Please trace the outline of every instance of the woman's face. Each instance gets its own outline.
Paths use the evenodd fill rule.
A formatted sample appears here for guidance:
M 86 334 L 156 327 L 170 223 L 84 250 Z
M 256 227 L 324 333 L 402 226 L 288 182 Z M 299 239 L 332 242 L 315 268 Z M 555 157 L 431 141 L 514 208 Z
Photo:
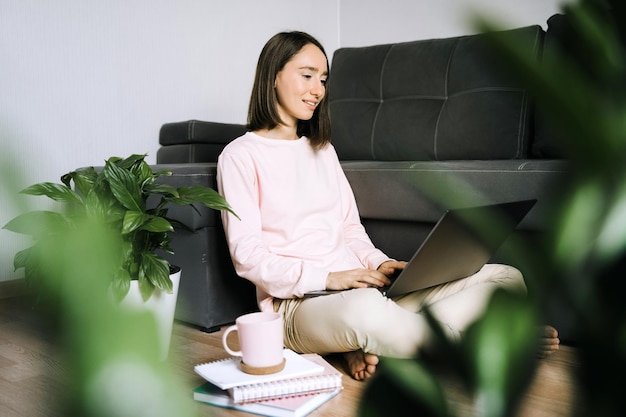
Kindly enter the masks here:
M 328 75 L 327 61 L 323 52 L 316 46 L 312 44 L 307 44 L 290 60 L 276 76 L 275 83 L 278 100 L 278 109 L 282 122 L 288 126 L 296 126 L 298 120 L 310 120 L 316 108 L 324 97 L 326 90 L 325 86 Z

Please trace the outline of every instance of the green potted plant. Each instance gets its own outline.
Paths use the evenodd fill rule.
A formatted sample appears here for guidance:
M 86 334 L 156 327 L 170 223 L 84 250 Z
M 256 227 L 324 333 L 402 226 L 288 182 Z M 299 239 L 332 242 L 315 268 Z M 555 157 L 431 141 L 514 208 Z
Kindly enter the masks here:
M 188 205 L 201 204 L 216 210 L 232 210 L 224 198 L 211 188 L 202 186 L 176 187 L 156 181 L 159 177 L 173 175 L 168 171 L 154 172 L 145 159 L 146 155 L 132 155 L 128 158 L 110 157 L 102 168 L 85 167 L 63 175 L 60 183 L 43 182 L 26 187 L 21 194 L 47 196 L 59 206 L 59 210 L 38 210 L 20 214 L 5 225 L 5 229 L 33 237 L 33 245 L 17 253 L 14 258 L 14 269 L 24 268 L 26 283 L 43 294 L 59 290 L 64 274 L 60 269 L 76 267 L 76 257 L 80 256 L 82 265 L 85 257 L 93 257 L 91 270 L 82 272 L 87 280 L 95 268 L 107 268 L 105 285 L 118 302 L 128 297 L 131 284 L 139 289 L 139 301 L 150 302 L 162 293 L 174 293 L 174 307 L 178 282 L 172 279 L 178 267 L 170 265 L 158 252 L 174 253 L 169 245 L 174 226 L 187 227 L 167 216 L 170 205 Z M 171 312 L 170 329 L 175 308 L 170 307 Z

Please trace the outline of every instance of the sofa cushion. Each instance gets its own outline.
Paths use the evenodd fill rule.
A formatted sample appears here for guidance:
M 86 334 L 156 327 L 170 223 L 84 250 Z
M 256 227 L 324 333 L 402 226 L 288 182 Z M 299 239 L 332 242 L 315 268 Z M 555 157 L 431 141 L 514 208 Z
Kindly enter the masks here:
M 244 125 L 193 120 L 186 121 L 166 123 L 161 126 L 159 134 L 159 144 L 163 146 L 190 143 L 216 143 L 227 144 L 234 138 L 239 136 L 245 133 L 246 129 Z
M 405 222 L 435 223 L 445 209 L 480 205 L 535 198 L 539 201 L 519 225 L 522 230 L 546 230 L 545 218 L 559 184 L 568 174 L 568 164 L 562 160 L 522 160 L 468 161 L 430 161 L 398 162 L 372 161 L 343 161 L 342 166 L 354 192 L 361 217 L 365 219 L 387 220 Z
M 160 147 L 157 152 L 157 163 L 162 164 L 180 164 L 189 163 L 212 162 L 216 162 L 218 157 L 225 145 L 221 144 L 195 143 L 189 143 L 187 144 L 180 144 L 164 146 Z
M 163 124 L 159 133 L 159 142 L 161 146 L 157 152 L 157 163 L 177 164 L 182 163 L 209 162 L 216 162 L 224 146 L 233 139 L 245 133 L 246 129 L 245 125 L 210 122 L 195 120 L 188 120 Z
M 340 48 L 335 52 L 332 62 L 329 93 L 333 132 L 333 141 L 341 160 L 416 160 L 497 159 L 522 158 L 528 155 L 531 120 L 527 93 L 497 65 L 497 61 L 488 51 L 489 36 L 500 36 L 525 39 L 528 46 L 522 53 L 537 58 L 540 51 L 544 32 L 540 26 L 528 27 L 495 33 L 354 48 Z

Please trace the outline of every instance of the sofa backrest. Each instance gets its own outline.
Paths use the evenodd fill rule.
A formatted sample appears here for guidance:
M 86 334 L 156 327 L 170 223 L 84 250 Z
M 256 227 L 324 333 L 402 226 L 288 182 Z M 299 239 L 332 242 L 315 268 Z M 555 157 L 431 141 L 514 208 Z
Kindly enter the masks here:
M 541 53 L 544 31 L 540 26 L 536 25 L 502 32 L 353 48 L 341 48 L 334 52 L 331 66 L 329 94 L 334 144 L 341 160 L 451 160 L 524 158 L 529 154 L 532 122 L 531 104 L 527 94 L 489 51 L 489 36 L 502 36 L 511 41 L 525 41 L 519 53 L 538 59 Z
M 212 122 L 196 120 L 166 123 L 161 126 L 159 134 L 159 142 L 161 146 L 157 152 L 157 163 L 162 164 L 166 163 L 171 164 L 205 162 L 217 162 L 218 157 L 225 145 L 235 138 L 245 133 L 246 129 L 245 125 Z

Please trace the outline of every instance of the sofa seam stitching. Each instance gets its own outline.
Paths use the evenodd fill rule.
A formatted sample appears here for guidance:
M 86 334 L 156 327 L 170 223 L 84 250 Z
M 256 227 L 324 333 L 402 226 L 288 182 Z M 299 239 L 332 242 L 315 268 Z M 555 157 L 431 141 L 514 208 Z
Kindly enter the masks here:
M 194 153 L 193 151 L 194 147 L 192 142 L 192 138 L 194 133 L 194 128 L 195 124 L 193 120 L 192 120 L 189 125 L 188 130 L 188 139 L 191 146 L 188 147 L 188 160 L 190 161 L 194 161 Z
M 527 117 L 527 104 L 528 102 L 527 95 L 524 91 L 522 94 L 522 100 L 520 112 L 520 118 L 518 128 L 517 149 L 516 154 L 516 158 L 521 158 L 523 155 L 524 149 L 524 142 L 523 138 L 524 136 L 525 128 Z
M 435 127 L 433 142 L 433 156 L 435 160 L 439 160 L 437 149 L 439 130 L 440 121 L 445 107 L 448 101 L 449 97 L 449 89 L 448 85 L 449 79 L 450 69 L 452 58 L 457 47 L 459 42 L 460 41 L 456 40 L 451 50 L 446 67 L 446 71 L 444 85 L 444 97 L 442 105 L 440 108 Z
M 517 168 L 503 169 L 457 169 L 453 172 L 448 169 L 402 168 L 342 168 L 346 172 L 379 172 L 383 171 L 392 172 L 443 172 L 452 175 L 459 172 L 470 173 L 501 173 L 516 174 L 520 172 L 527 173 L 542 173 L 546 172 L 555 173 L 566 173 L 569 171 L 556 169 L 555 170 L 543 169 L 537 169 L 527 170 L 525 166 L 529 163 L 527 162 L 520 164 Z
M 378 105 L 374 119 L 372 125 L 372 130 L 370 138 L 370 152 L 374 160 L 376 159 L 375 148 L 375 136 L 376 126 L 381 109 L 384 101 L 383 90 L 383 82 L 385 69 L 387 61 L 392 49 L 395 47 L 392 44 L 387 51 L 381 65 L 381 69 L 379 79 L 379 94 Z
M 172 173 L 171 177 L 212 177 L 216 175 L 212 173 L 187 173 L 183 174 L 174 172 L 175 173 Z

